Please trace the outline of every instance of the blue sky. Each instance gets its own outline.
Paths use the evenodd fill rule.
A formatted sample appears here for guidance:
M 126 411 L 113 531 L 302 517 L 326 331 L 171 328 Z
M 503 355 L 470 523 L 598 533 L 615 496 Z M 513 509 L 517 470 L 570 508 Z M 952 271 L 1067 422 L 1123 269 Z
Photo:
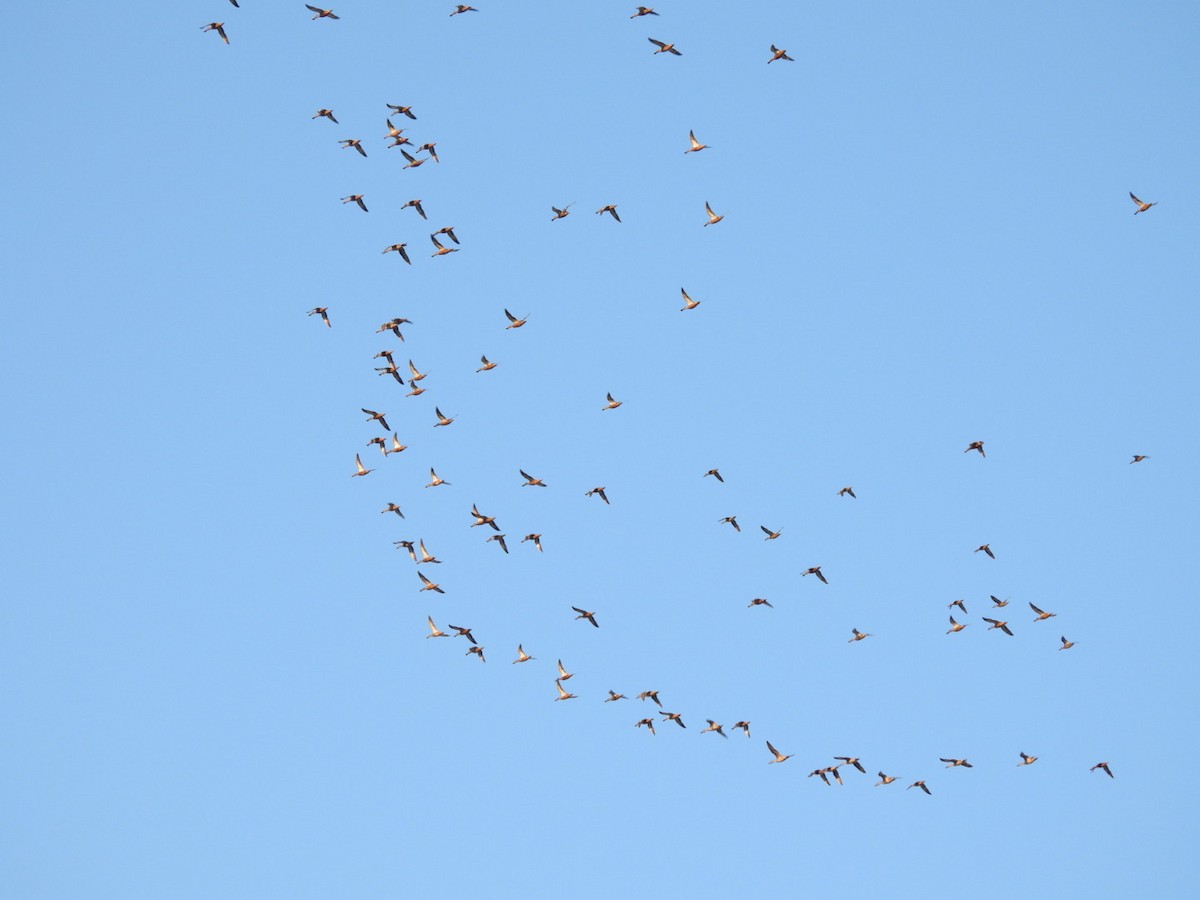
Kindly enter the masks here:
M 1197 667 L 1186 629 L 1196 528 L 1196 311 L 1198 11 L 1189 3 L 666 3 L 632 21 L 633 4 L 492 2 L 451 18 L 452 4 L 337 4 L 338 21 L 312 21 L 301 2 L 129 4 L 24 7 L 10 17 L 4 167 L 12 227 L 0 250 L 6 308 L 8 509 L 0 652 L 6 742 L 0 858 L 13 897 L 706 896 L 795 892 L 831 897 L 1186 896 L 1196 795 L 1186 772 Z M 391 117 L 416 145 L 436 140 L 440 161 L 409 170 L 384 139 L 388 103 L 412 105 L 417 121 Z M 372 369 L 382 348 L 430 373 L 419 398 Z M 602 699 L 654 689 L 688 727 L 633 728 L 652 703 Z M 418 569 L 392 542 L 423 538 L 445 595 L 419 592 Z M 361 407 L 383 411 L 408 450 L 383 459 Z M 467 655 L 465 638 L 427 640 L 426 617 L 472 627 L 488 662 Z M 828 789 L 807 772 L 858 755 L 868 770 Z M 473 503 L 506 529 L 509 555 L 470 524 Z M 991 594 L 1008 599 L 1012 638 L 985 628 Z M 434 259 L 428 234 L 453 225 L 461 252 Z M 750 720 L 752 737 L 699 734 L 706 721 Z M 948 603 L 961 597 L 969 627 L 946 636 Z M 553 703 L 557 658 L 579 699 Z M 648 37 L 677 43 L 683 56 L 654 55 Z M 1128 191 L 1161 204 L 1134 218 Z M 573 619 L 572 605 L 597 612 L 600 629 Z M 405 316 L 404 343 L 377 327 Z M 765 739 L 794 758 L 769 767 Z M 968 757 L 973 769 L 944 769 L 938 757 Z M 547 489 L 523 487 L 519 468 L 546 480 Z M 352 480 L 356 452 L 377 471 Z M 406 241 L 413 265 L 381 249 Z M 223 20 L 230 45 L 199 27 Z M 772 42 L 796 58 L 767 65 Z M 710 149 L 685 155 L 689 129 Z M 327 305 L 333 328 L 303 313 Z M 431 465 L 451 485 L 425 489 Z M 704 228 L 706 200 L 725 220 Z M 681 313 L 681 286 L 702 305 Z M 369 214 L 339 200 L 362 192 Z M 506 331 L 505 308 L 530 321 Z M 362 138 L 367 159 L 337 143 Z M 518 643 L 537 660 L 512 666 Z M 436 406 L 457 421 L 434 430 Z M 1034 624 L 1031 602 L 1057 616 Z M 593 212 L 615 202 L 623 222 Z M 829 584 L 799 574 L 820 564 Z M 519 538 L 541 532 L 544 554 Z

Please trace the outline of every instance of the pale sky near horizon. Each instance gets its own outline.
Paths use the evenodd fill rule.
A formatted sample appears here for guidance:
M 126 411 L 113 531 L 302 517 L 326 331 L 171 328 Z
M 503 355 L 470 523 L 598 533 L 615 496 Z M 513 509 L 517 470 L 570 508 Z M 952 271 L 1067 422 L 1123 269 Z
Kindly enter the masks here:
M 478 11 L 450 17 L 454 3 L 337 3 L 338 21 L 314 21 L 301 0 L 131 1 L 120 6 L 27 4 L 10 12 L 3 166 L 11 226 L 0 250 L 5 317 L 7 556 L 0 575 L 0 712 L 6 725 L 0 851 L 5 896 L 19 898 L 797 896 L 958 898 L 1191 896 L 1186 860 L 1198 822 L 1186 751 L 1196 739 L 1196 657 L 1187 637 L 1200 481 L 1188 460 L 1196 439 L 1199 11 L 1190 3 L 664 3 L 632 20 L 635 4 L 481 0 Z M 389 114 L 414 147 L 435 141 L 439 159 L 411 169 L 385 139 L 388 104 L 411 105 L 417 120 Z M 363 408 L 381 411 L 407 449 L 384 458 Z M 487 662 L 461 637 L 429 639 L 426 621 L 472 627 Z M 808 775 L 839 756 L 863 759 L 831 787 Z M 472 524 L 472 505 L 503 527 L 509 553 Z M 414 566 L 399 540 L 422 540 L 442 563 Z M 429 233 L 448 225 L 462 243 L 435 259 Z M 373 370 L 392 349 L 406 386 Z M 558 659 L 577 698 L 554 703 Z M 429 375 L 409 398 L 408 361 Z M 656 54 L 648 38 L 675 43 L 683 55 Z M 400 316 L 404 341 L 377 328 Z M 766 740 L 793 758 L 771 766 Z M 1158 205 L 1137 216 L 1129 192 Z M 403 241 L 412 265 L 382 249 Z M 229 44 L 200 26 L 223 21 Z M 446 592 L 421 592 L 420 571 Z

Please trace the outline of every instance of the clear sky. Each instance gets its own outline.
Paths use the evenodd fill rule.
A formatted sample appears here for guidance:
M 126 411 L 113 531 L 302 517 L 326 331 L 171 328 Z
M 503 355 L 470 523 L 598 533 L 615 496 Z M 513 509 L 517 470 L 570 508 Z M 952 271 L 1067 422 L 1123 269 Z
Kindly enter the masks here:
M 1184 897 L 1194 891 L 1196 666 L 1188 612 L 1196 601 L 1198 128 L 1200 10 L 1191 2 L 667 2 L 640 19 L 628 3 L 479 1 L 479 11 L 450 17 L 453 3 L 337 3 L 338 20 L 313 21 L 300 0 L 21 4 L 6 15 L 3 286 L 7 525 L 0 582 L 0 713 L 5 724 L 0 863 L 9 898 L 358 898 L 459 896 Z M 391 115 L 415 147 L 435 141 L 439 159 L 411 169 L 385 139 L 388 104 L 412 106 L 417 120 Z M 384 348 L 428 373 L 421 397 L 373 370 Z M 383 458 L 362 408 L 382 411 L 407 450 Z M 867 774 L 842 766 L 842 787 L 805 776 L 839 756 L 861 757 Z M 426 620 L 472 627 L 487 663 L 460 637 L 429 639 Z M 392 541 L 421 539 L 443 563 L 417 566 Z M 469 515 L 473 504 L 505 529 L 507 555 Z M 460 251 L 433 259 L 429 233 L 450 226 Z M 577 698 L 554 703 L 558 659 Z M 676 43 L 683 55 L 656 54 L 648 38 Z M 377 327 L 404 316 L 404 342 Z M 1159 204 L 1136 217 L 1128 192 Z M 687 727 L 662 719 L 648 689 Z M 380 250 L 404 241 L 413 264 Z M 791 760 L 769 766 L 768 739 Z M 200 26 L 223 20 L 229 44 Z M 420 592 L 419 570 L 446 592 Z M 375 472 L 353 479 L 355 453 Z M 700 733 L 710 717 L 730 734 Z

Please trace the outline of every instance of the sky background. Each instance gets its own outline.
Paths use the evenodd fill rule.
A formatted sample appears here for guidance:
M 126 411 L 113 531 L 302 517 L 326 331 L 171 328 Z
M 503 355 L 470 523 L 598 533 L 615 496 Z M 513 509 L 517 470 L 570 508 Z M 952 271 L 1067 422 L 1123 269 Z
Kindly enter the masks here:
M 0 710 L 5 726 L 0 861 L 11 898 L 804 895 L 831 897 L 1189 897 L 1197 799 L 1187 754 L 1198 739 L 1188 610 L 1196 598 L 1196 248 L 1200 13 L 1191 2 L 666 3 L 632 22 L 633 4 L 498 2 L 451 19 L 452 3 L 338 3 L 339 21 L 313 21 L 301 2 L 25 4 L 9 16 L 3 166 L 9 227 L 0 255 L 4 299 L 6 561 L 0 572 Z M 412 105 L 417 121 L 391 117 L 417 145 L 435 140 L 441 161 L 409 170 L 384 140 L 387 103 Z M 420 398 L 372 370 L 382 348 L 430 373 Z M 391 541 L 422 538 L 443 563 L 430 573 L 446 594 L 419 593 L 418 569 Z M 607 692 L 655 691 L 688 727 L 633 728 L 659 709 L 637 699 L 601 703 Z M 360 407 L 384 411 L 408 450 L 383 460 Z M 472 627 L 488 662 L 467 655 L 465 638 L 427 640 L 426 617 Z M 861 756 L 869 775 L 846 769 L 842 788 L 804 776 L 840 755 Z M 470 524 L 472 503 L 506 529 L 509 556 Z M 1007 599 L 1013 637 L 985 629 L 991 593 Z M 462 251 L 434 260 L 428 233 L 453 225 Z M 699 734 L 706 720 L 750 720 L 752 737 Z M 969 628 L 947 636 L 947 604 L 961 597 Z M 553 703 L 557 658 L 579 699 Z M 653 55 L 648 36 L 677 43 L 683 56 Z M 1128 192 L 1161 204 L 1135 219 Z M 572 605 L 597 611 L 599 630 L 573 618 Z M 376 327 L 403 315 L 405 343 Z M 770 767 L 764 739 L 794 758 Z M 945 770 L 938 757 L 968 757 L 974 768 Z M 689 128 L 711 149 L 685 156 Z M 407 241 L 412 266 L 381 248 Z M 199 27 L 224 20 L 230 45 Z M 796 58 L 767 65 L 772 42 Z M 352 480 L 356 452 L 375 473 Z M 328 305 L 333 328 L 303 313 Z M 1058 616 L 1034 625 L 1030 601 Z M 426 490 L 430 466 L 452 484 Z M 369 214 L 338 200 L 363 192 Z M 705 228 L 705 200 L 726 220 Z M 457 421 L 435 431 L 435 405 Z M 681 313 L 681 286 L 702 305 Z M 429 221 L 400 206 L 420 197 Z M 506 331 L 505 307 L 529 323 Z M 369 158 L 337 145 L 360 137 Z M 799 574 L 821 564 L 828 586 Z M 518 468 L 550 486 L 523 488 Z M 514 667 L 518 642 L 537 660 Z M 593 213 L 614 202 L 623 222 Z M 541 532 L 544 554 L 519 538 Z

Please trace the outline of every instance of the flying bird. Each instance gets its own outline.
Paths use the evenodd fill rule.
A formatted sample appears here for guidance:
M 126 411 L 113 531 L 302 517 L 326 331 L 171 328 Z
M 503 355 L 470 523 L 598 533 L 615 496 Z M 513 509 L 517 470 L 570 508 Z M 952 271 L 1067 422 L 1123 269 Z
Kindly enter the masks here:
M 407 446 L 400 443 L 397 434 L 393 431 L 392 438 L 392 447 L 389 449 L 383 449 L 384 456 L 394 453 L 402 452 L 403 450 L 407 449 Z
M 439 477 L 431 466 L 430 471 L 431 481 L 424 487 L 434 487 L 442 485 L 448 485 L 452 484 Z
M 663 721 L 673 721 L 682 728 L 686 729 L 686 726 L 683 722 L 681 716 L 683 714 L 663 711 L 659 714 L 664 717 Z
M 418 575 L 423 585 L 420 589 L 420 591 L 425 591 L 430 590 L 435 591 L 441 594 L 445 593 L 440 587 L 439 585 L 433 582 L 425 576 L 422 572 L 417 572 Z
M 390 139 L 399 138 L 403 133 L 404 129 L 397 129 L 390 120 L 388 117 L 385 121 L 388 132 L 384 137 L 384 139 Z
M 973 450 L 978 451 L 982 458 L 987 456 L 984 450 L 984 441 L 972 441 L 963 452 L 966 453 Z
M 1144 455 L 1134 455 L 1129 464 L 1137 463 L 1149 458 L 1148 456 Z
M 714 732 L 725 738 L 729 737 L 725 733 L 722 725 L 714 722 L 714 720 L 706 719 L 708 726 L 704 729 L 702 729 L 700 733 Z
M 599 626 L 595 619 L 596 611 L 586 611 L 577 607 L 572 606 L 572 609 L 578 613 L 575 619 L 587 619 L 593 626 L 598 628 Z
M 568 673 L 565 669 L 560 658 L 557 661 L 557 667 L 559 674 L 557 680 L 562 681 L 568 680 L 573 677 L 573 673 Z
M 743 720 L 734 723 L 731 727 L 736 729 L 739 728 L 743 730 L 747 738 L 750 738 L 750 722 Z
M 440 243 L 435 235 L 431 235 L 430 238 L 436 249 L 434 254 L 431 256 L 439 256 L 454 252 L 458 252 L 458 248 L 449 248 L 444 246 Z
M 705 202 L 705 208 L 709 221 L 705 223 L 705 228 L 709 225 L 715 224 L 723 220 L 724 215 L 716 215 L 707 201 Z
M 609 690 L 609 697 L 602 702 L 610 702 L 617 701 L 623 699 L 627 699 L 625 695 Z
M 700 301 L 693 300 L 688 294 L 685 289 L 681 287 L 681 294 L 686 305 L 679 310 L 681 311 L 685 311 L 693 309 L 700 305 Z
M 477 510 L 477 505 L 473 504 L 471 514 L 476 520 L 470 527 L 475 527 L 481 525 L 490 525 L 497 533 L 501 530 L 495 521 L 494 517 L 484 515 Z
M 644 718 L 635 723 L 635 727 L 639 727 L 646 726 L 651 734 L 655 734 L 654 721 L 652 718 Z
M 569 215 L 569 207 L 574 204 L 572 203 L 561 209 L 552 206 L 551 208 L 554 214 L 551 221 L 564 218 Z
M 321 108 L 310 118 L 315 119 L 321 117 L 327 118 L 335 124 L 339 124 L 337 119 L 336 119 L 332 110 L 325 108 Z
M 621 221 L 617 211 L 616 205 L 612 204 L 608 204 L 597 210 L 595 214 L 609 213 L 617 222 Z
M 1038 615 L 1033 621 L 1040 621 L 1051 617 L 1055 617 L 1056 613 L 1045 612 L 1031 602 L 1027 605 Z
M 514 316 L 506 309 L 504 309 L 505 316 L 509 320 L 510 324 L 505 326 L 505 330 L 520 328 L 527 322 L 527 318 L 518 318 Z
M 539 552 L 542 552 L 541 540 L 541 534 L 535 533 L 531 533 L 522 538 L 522 542 L 532 541 Z
M 428 219 L 423 209 L 421 199 L 416 199 L 414 200 L 410 200 L 402 205 L 401 209 L 413 207 L 423 219 Z
M 1156 204 L 1157 206 L 1157 202 L 1147 203 L 1141 200 L 1130 191 L 1129 196 L 1138 208 L 1135 211 L 1134 215 L 1146 211 Z
M 813 566 L 802 572 L 802 577 L 812 574 L 816 576 L 823 584 L 828 584 L 828 582 L 821 572 L 821 566 Z
M 860 773 L 866 774 L 866 771 L 858 757 L 833 757 L 843 764 L 854 766 Z
M 986 617 L 983 617 L 983 621 L 990 623 L 989 630 L 999 629 L 1011 637 L 1013 633 L 1009 629 L 1007 621 L 1001 621 Z
M 1060 651 L 1069 649 L 1075 645 L 1075 642 L 1068 640 L 1065 636 L 1061 636 L 1061 641 L 1062 645 L 1058 648 Z
M 547 486 L 541 478 L 536 478 L 521 470 L 519 470 L 520 475 L 525 479 L 525 483 L 521 486 L 540 486 L 545 487 Z
M 773 540 L 778 538 L 781 534 L 781 530 L 773 531 L 765 526 L 760 525 L 760 529 L 768 536 L 764 540 Z
M 417 118 L 412 112 L 412 106 L 401 106 L 390 104 L 386 104 L 393 114 L 404 115 L 413 120 Z
M 317 14 L 313 16 L 313 20 L 320 18 L 327 18 L 335 20 L 339 18 L 338 16 L 333 13 L 332 9 L 323 9 L 307 4 L 305 4 L 308 9 Z
M 775 757 L 768 762 L 770 764 L 786 762 L 785 761 L 791 758 L 792 754 L 783 755 L 769 741 L 765 741 L 768 751 Z
M 412 265 L 411 259 L 409 257 L 406 250 L 407 243 L 397 243 L 389 246 L 382 251 L 382 253 L 395 252 L 408 264 Z
M 957 606 L 962 611 L 965 616 L 969 614 L 965 606 L 965 603 L 961 598 L 950 603 L 947 608 L 953 608 Z
M 949 616 L 950 627 L 946 633 L 947 634 L 958 632 L 964 629 L 970 623 L 957 623 L 953 616 Z
M 597 487 L 585 492 L 585 496 L 589 497 L 593 495 L 598 495 L 606 504 L 610 504 L 605 492 L 606 488 L 602 486 L 601 487 Z
M 656 691 L 643 691 L 637 695 L 638 699 L 644 702 L 648 698 L 655 702 L 661 709 L 662 705 L 658 697 L 659 691 L 655 690 Z
M 432 234 L 436 235 L 445 234 L 456 244 L 460 243 L 459 239 L 455 235 L 453 226 L 447 226 L 439 229 Z
M 924 780 L 918 780 L 909 785 L 907 789 L 910 789 L 914 787 L 918 787 L 928 795 L 932 795 Z
M 405 548 L 415 564 L 417 561 L 413 542 L 408 540 L 399 540 L 392 542 L 397 549 Z
M 468 5 L 457 5 L 454 11 L 449 15 L 452 17 L 456 15 L 472 11 L 479 11 L 475 8 Z
M 381 514 L 385 514 L 391 512 L 393 512 L 401 518 L 405 518 L 400 506 L 393 502 L 389 502 L 387 506 L 379 512 Z
M 1094 771 L 1097 769 L 1103 770 L 1110 778 L 1114 778 L 1113 774 L 1110 767 L 1110 763 L 1106 762 L 1100 762 L 1091 767 L 1089 771 Z
M 1016 765 L 1023 766 L 1030 765 L 1037 761 L 1038 757 L 1028 755 L 1023 752 L 1020 752 L 1021 762 Z
M 426 378 L 429 373 L 427 372 L 422 373 L 416 368 L 410 358 L 408 361 L 408 367 L 410 371 L 410 382 L 418 382 Z
M 859 632 L 856 628 L 852 628 L 852 638 L 847 642 L 854 642 L 861 641 L 867 637 L 874 636 L 869 633 L 865 633 Z
M 623 402 L 614 399 L 611 393 L 607 393 L 606 395 L 608 403 L 602 407 L 602 411 L 611 409 L 615 409 L 621 406 Z
M 992 608 L 1003 608 L 1009 604 L 1009 600 L 1007 599 L 1002 600 L 994 595 L 990 595 L 990 599 L 993 601 L 994 607 Z
M 215 31 L 226 44 L 229 45 L 229 40 L 225 31 L 223 22 L 213 22 L 201 27 L 201 31 L 206 32 Z
M 488 360 L 485 354 L 481 358 L 482 366 L 476 370 L 476 373 L 487 371 L 495 368 L 497 364 Z
M 940 758 L 941 761 L 947 764 L 946 768 L 959 767 L 969 768 L 974 767 L 965 759 Z
M 564 689 L 559 681 L 554 681 L 559 695 L 556 699 L 556 702 L 560 700 L 567 700 L 577 698 L 577 695 L 568 692 Z
M 897 776 L 889 776 L 880 771 L 877 776 L 881 779 L 875 786 L 880 786 L 890 784 L 897 780 Z
M 442 413 L 438 407 L 435 407 L 435 414 L 439 421 L 432 427 L 438 427 L 447 426 L 455 421 L 455 417 L 447 417 Z
M 996 558 L 993 552 L 990 548 L 990 544 L 982 544 L 973 551 L 976 553 L 980 552 L 984 552 L 989 558 L 994 559 Z
M 472 633 L 471 627 L 455 626 L 451 624 L 448 627 L 455 631 L 455 636 L 464 636 L 473 644 L 477 643 Z
M 430 616 L 427 616 L 427 622 L 430 630 L 430 634 L 426 635 L 426 638 L 445 637 L 450 636 L 439 630 Z
M 661 53 L 669 53 L 678 56 L 683 55 L 675 47 L 674 43 L 667 43 L 651 38 L 647 39 L 658 48 L 654 52 L 655 55 Z
M 364 467 L 361 461 L 360 455 L 356 454 L 356 459 L 357 472 L 352 473 L 352 477 L 363 476 L 373 471 L 373 469 L 368 469 Z
M 764 598 L 753 598 L 747 608 L 764 605 L 770 608 L 774 607 L 769 601 Z
M 345 139 L 338 142 L 342 145 L 342 149 L 346 149 L 352 147 L 357 150 L 365 159 L 368 155 L 361 145 L 361 139 Z
M 736 516 L 728 516 L 719 520 L 719 523 L 726 523 L 731 524 L 734 529 L 739 532 L 741 531 L 740 527 L 736 520 Z
M 630 17 L 631 19 L 648 15 L 653 15 L 658 16 L 659 14 L 652 8 L 641 6 L 637 6 L 634 14 Z
M 327 312 L 328 308 L 326 307 L 315 307 L 306 313 L 308 316 L 319 315 L 328 328 L 332 326 Z
M 343 204 L 354 202 L 365 212 L 369 212 L 363 200 L 364 194 L 353 194 L 340 199 L 342 199 Z
M 768 64 L 778 60 L 794 61 L 794 59 L 788 55 L 787 51 L 779 49 L 773 44 L 770 47 L 772 58 L 768 60 Z
M 437 163 L 440 164 L 440 160 L 437 155 L 436 150 L 436 142 L 428 142 L 417 148 L 417 152 L 425 151 L 429 153 L 431 158 Z
M 852 487 L 847 486 L 840 489 L 837 493 L 838 496 L 844 496 L 848 495 L 856 500 L 856 495 Z
M 691 145 L 689 149 L 684 151 L 685 155 L 692 152 L 698 152 L 704 149 L 707 149 L 709 145 L 700 143 L 696 138 L 694 134 L 694 130 L 689 130 L 689 138 Z
M 497 542 L 505 554 L 509 553 L 505 540 L 506 534 L 495 534 L 487 538 L 485 542 Z
M 407 161 L 406 165 L 402 168 L 406 169 L 419 167 L 428 161 L 426 158 L 416 158 L 403 149 L 401 149 L 401 153 Z
M 724 479 L 716 468 L 712 468 L 704 473 L 703 477 L 713 476 L 719 482 L 724 483 Z
M 390 432 L 391 430 L 386 421 L 385 414 L 364 408 L 359 408 L 369 416 L 368 421 L 378 421 L 386 432 Z
M 518 658 L 512 661 L 513 664 L 520 663 L 536 659 L 523 651 L 523 647 L 520 643 L 518 646 Z
M 469 648 L 468 649 L 465 655 L 475 654 L 480 658 L 481 662 L 486 662 L 484 654 L 484 647 L 476 645 Z

